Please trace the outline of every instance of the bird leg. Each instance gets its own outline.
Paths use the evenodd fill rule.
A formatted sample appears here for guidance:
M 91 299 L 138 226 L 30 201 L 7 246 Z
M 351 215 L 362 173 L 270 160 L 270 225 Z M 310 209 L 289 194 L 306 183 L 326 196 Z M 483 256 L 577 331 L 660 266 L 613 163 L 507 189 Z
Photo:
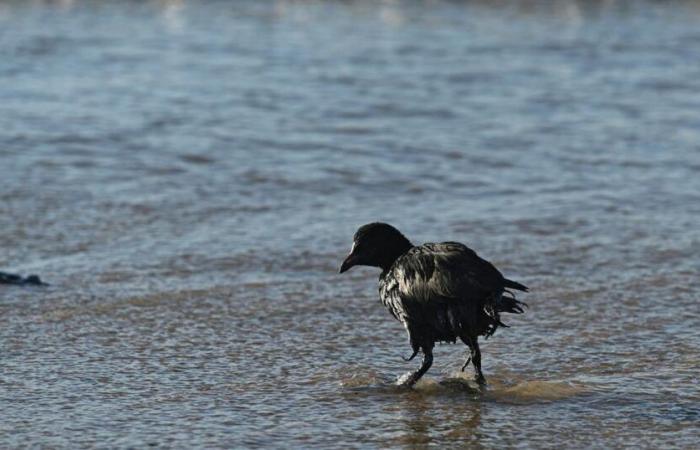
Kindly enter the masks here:
M 467 358 L 462 367 L 461 366 L 461 371 L 464 372 L 466 368 L 471 361 L 471 353 Z
M 425 346 L 421 348 L 423 353 L 423 358 L 421 367 L 416 371 L 410 374 L 408 378 L 401 384 L 407 387 L 411 387 L 428 371 L 431 366 L 433 361 L 432 346 Z
M 475 379 L 479 385 L 485 385 L 486 381 L 481 369 L 481 354 L 480 349 L 478 343 L 478 338 L 472 338 L 471 355 L 471 359 L 475 369 L 476 373 Z
M 478 343 L 478 337 L 460 337 L 461 340 L 468 346 L 470 350 L 470 354 L 462 367 L 461 371 L 465 371 L 467 365 L 471 362 L 474 366 L 476 374 L 475 375 L 475 379 L 479 385 L 485 385 L 486 381 L 481 370 L 481 354 L 480 349 Z
M 408 362 L 414 359 L 418 352 L 418 348 L 415 348 L 411 356 L 407 358 L 402 357 L 403 360 Z
M 469 364 L 471 362 L 472 356 L 471 357 L 472 350 L 471 343 L 471 339 L 463 336 L 460 336 L 460 341 L 461 339 L 463 343 L 468 346 L 469 350 L 469 354 L 466 359 L 466 360 L 461 368 L 461 372 L 464 372 L 466 368 Z
M 413 360 L 419 351 L 421 347 L 419 343 L 414 340 L 413 336 L 409 330 L 409 342 L 411 346 L 413 351 L 412 355 L 408 358 L 404 358 L 402 357 L 403 360 L 407 362 Z

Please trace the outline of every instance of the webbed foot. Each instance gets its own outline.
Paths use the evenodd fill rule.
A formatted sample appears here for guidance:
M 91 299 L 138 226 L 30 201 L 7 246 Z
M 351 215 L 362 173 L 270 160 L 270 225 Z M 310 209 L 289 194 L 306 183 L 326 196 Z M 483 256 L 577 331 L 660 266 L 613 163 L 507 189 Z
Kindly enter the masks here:
M 401 376 L 397 381 L 397 385 L 404 388 L 411 388 L 415 385 L 419 378 L 416 376 L 416 372 L 409 372 Z
M 428 370 L 431 366 L 433 361 L 432 349 L 432 345 L 429 347 L 426 346 L 422 347 L 423 354 L 423 358 L 421 366 L 417 371 L 411 373 L 404 376 L 399 380 L 398 384 L 402 386 L 408 387 L 412 387 Z M 412 359 L 415 355 L 415 353 L 409 358 Z

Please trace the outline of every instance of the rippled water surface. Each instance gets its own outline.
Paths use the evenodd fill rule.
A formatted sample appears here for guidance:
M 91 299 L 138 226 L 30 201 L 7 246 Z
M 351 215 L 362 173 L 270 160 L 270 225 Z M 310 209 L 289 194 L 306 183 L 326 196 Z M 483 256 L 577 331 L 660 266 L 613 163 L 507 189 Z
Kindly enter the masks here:
M 0 446 L 353 448 L 668 447 L 696 448 L 700 437 L 700 309 L 698 302 L 700 183 L 700 2 L 627 2 L 610 0 L 582 2 L 300 1 L 0 2 L 0 270 L 39 274 L 51 287 L 0 286 Z M 470 374 L 459 374 L 465 348 L 454 344 L 437 347 L 435 366 L 413 391 L 398 389 L 394 380 L 418 365 L 400 360 L 410 352 L 404 332 L 378 302 L 376 271 L 359 267 L 342 276 L 335 274 L 357 225 L 373 220 L 391 221 L 414 241 L 462 240 L 533 291 L 523 297 L 531 307 L 482 346 L 488 389 L 477 391 Z

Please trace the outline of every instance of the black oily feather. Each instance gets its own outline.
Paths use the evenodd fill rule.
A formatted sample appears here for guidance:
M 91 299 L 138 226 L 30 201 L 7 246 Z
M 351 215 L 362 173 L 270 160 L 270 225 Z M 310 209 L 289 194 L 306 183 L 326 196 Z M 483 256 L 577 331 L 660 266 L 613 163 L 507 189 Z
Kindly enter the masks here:
M 460 338 L 493 335 L 498 328 L 507 326 L 501 321 L 501 312 L 521 314 L 526 304 L 517 300 L 509 288 L 527 291 L 527 287 L 507 279 L 489 262 L 478 256 L 475 251 L 460 243 L 454 242 L 429 243 L 413 247 L 396 259 L 392 266 L 380 275 L 379 289 L 381 301 L 397 319 L 407 327 L 412 342 L 419 346 L 424 342 L 454 342 Z
M 478 256 L 475 251 L 458 242 L 428 243 L 416 247 L 395 228 L 388 224 L 375 222 L 360 227 L 354 236 L 352 250 L 340 267 L 340 274 L 357 265 L 378 267 L 383 270 L 379 278 L 379 292 L 381 301 L 393 316 L 402 323 L 407 331 L 413 352 L 407 360 L 413 359 L 419 351 L 423 353 L 422 366 L 406 378 L 402 383 L 408 386 L 415 384 L 431 367 L 433 360 L 432 350 L 436 342 L 455 342 L 459 339 L 468 347 L 470 352 L 462 370 L 471 362 L 474 366 L 477 383 L 486 383 L 481 368 L 481 354 L 478 342 L 478 336 L 490 337 L 501 327 L 507 327 L 500 318 L 502 313 L 522 314 L 527 305 L 516 299 L 514 291 L 528 292 L 528 288 L 522 284 L 505 278 L 491 263 Z

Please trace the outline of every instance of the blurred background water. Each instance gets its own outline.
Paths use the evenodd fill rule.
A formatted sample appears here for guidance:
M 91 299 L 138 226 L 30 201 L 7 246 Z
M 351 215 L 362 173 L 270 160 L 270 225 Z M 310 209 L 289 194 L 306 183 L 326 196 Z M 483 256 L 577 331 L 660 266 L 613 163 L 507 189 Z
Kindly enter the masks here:
M 0 270 L 38 274 L 52 285 L 45 288 L 0 286 L 0 446 L 211 447 L 410 447 L 600 447 L 695 448 L 700 438 L 698 263 L 700 238 L 700 2 L 692 1 L 256 1 L 0 2 Z M 392 386 L 398 376 L 418 366 L 399 359 L 409 351 L 404 332 L 378 302 L 375 270 L 359 268 L 341 277 L 335 273 L 357 226 L 376 219 L 393 223 L 414 241 L 462 240 L 533 291 L 522 298 L 532 307 L 482 346 L 489 389 L 480 394 L 458 373 L 464 354 L 462 346 L 439 346 L 430 374 L 410 393 Z

